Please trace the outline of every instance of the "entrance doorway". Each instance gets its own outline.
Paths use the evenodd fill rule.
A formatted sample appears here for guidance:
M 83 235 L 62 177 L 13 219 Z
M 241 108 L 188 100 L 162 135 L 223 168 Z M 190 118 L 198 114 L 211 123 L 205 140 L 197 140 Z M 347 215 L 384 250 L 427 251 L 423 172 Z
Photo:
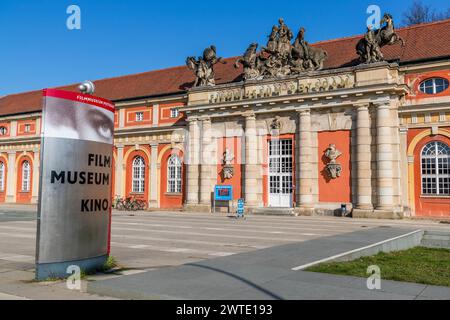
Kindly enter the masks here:
M 269 177 L 268 181 L 269 185 L 268 187 L 269 191 L 269 207 L 289 208 L 292 207 L 293 199 L 292 200 L 293 190 L 293 148 L 291 139 L 276 139 L 274 140 L 270 140 L 268 146 L 269 158 Z

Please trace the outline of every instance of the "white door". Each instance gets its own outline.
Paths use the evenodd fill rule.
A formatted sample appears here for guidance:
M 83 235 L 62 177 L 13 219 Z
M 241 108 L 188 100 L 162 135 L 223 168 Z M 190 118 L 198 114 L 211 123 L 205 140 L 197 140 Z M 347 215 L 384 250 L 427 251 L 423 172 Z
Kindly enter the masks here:
M 269 177 L 268 181 L 269 185 L 268 187 L 269 191 L 269 207 L 292 207 L 293 179 L 293 163 L 292 140 L 288 139 L 281 139 L 279 140 L 269 140 Z

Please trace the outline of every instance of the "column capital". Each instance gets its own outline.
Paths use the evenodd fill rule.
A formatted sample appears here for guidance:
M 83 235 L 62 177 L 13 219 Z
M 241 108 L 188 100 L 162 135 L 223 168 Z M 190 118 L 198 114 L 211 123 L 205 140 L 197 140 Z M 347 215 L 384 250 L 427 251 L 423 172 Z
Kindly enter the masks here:
M 385 100 L 373 101 L 372 104 L 373 105 L 378 108 L 390 108 L 391 102 L 391 101 L 387 99 L 388 100 Z
M 189 124 L 193 124 L 197 123 L 198 119 L 199 120 L 197 116 L 191 116 L 186 119 L 186 120 Z
M 308 109 L 296 109 L 296 112 L 301 116 L 306 116 L 311 114 L 311 109 L 307 108 Z
M 400 133 L 403 134 L 407 134 L 409 129 L 406 127 L 400 127 L 399 130 Z
M 359 111 L 367 111 L 369 109 L 370 105 L 370 103 L 366 102 L 368 103 L 356 103 L 352 105 Z
M 256 120 L 256 114 L 252 111 L 249 111 L 245 112 L 241 115 L 247 119 L 252 120 Z
M 209 123 L 207 122 L 211 123 L 211 117 L 209 116 L 203 116 L 198 119 L 201 121 L 203 122 L 201 123 Z

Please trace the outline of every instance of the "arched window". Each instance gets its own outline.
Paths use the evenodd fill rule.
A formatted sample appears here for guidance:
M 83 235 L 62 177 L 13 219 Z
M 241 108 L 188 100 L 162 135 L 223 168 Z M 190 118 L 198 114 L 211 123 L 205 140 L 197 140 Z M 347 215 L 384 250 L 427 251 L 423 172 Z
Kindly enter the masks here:
M 144 193 L 145 177 L 145 163 L 144 159 L 140 156 L 138 156 L 134 158 L 132 168 L 133 173 L 132 180 L 132 192 L 135 193 Z
M 438 141 L 428 143 L 423 149 L 421 156 L 422 187 L 422 195 L 437 195 L 450 196 L 450 147 L 445 143 Z
M 5 180 L 4 182 L 5 172 L 5 166 L 3 162 L 0 162 L 0 191 L 4 191 L 4 186 Z
M 31 175 L 30 168 L 30 164 L 28 161 L 24 161 L 22 164 L 22 191 L 26 192 L 30 191 L 30 173 Z
M 182 191 L 182 164 L 180 159 L 177 155 L 173 155 L 169 158 L 168 162 L 167 179 L 168 182 L 167 187 L 167 192 L 170 193 L 181 193 Z

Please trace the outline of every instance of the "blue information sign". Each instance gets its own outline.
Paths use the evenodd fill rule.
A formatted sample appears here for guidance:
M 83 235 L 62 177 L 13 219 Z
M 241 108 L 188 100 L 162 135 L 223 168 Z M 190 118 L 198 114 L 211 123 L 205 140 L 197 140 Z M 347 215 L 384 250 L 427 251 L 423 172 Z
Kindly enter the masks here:
M 233 198 L 233 193 L 232 186 L 216 186 L 214 196 L 215 194 L 215 200 L 218 201 L 231 201 Z
M 244 215 L 244 199 L 238 199 L 237 206 L 237 216 L 239 217 Z

